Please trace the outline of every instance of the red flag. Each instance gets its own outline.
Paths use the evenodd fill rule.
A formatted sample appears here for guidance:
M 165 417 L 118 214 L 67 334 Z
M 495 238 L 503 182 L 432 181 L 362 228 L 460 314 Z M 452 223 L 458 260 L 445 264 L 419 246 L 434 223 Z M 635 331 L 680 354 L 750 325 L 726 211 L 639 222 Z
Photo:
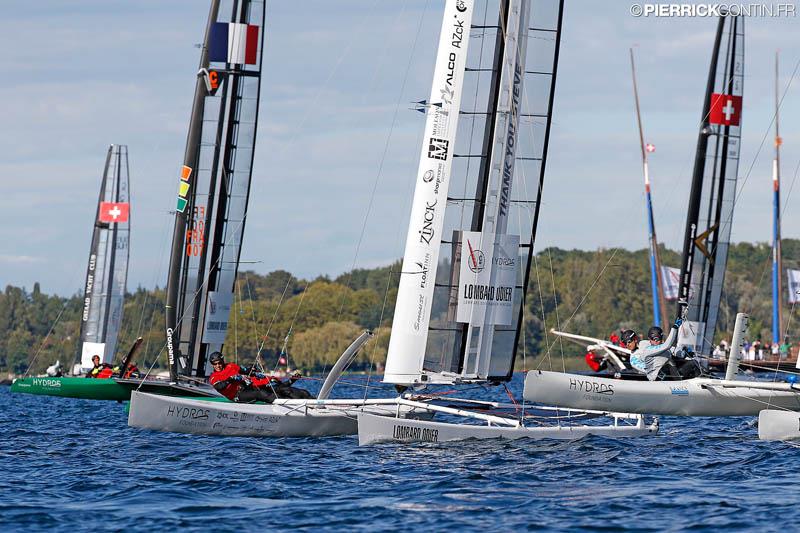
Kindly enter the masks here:
M 711 97 L 709 116 L 709 123 L 730 126 L 738 126 L 740 123 L 740 117 L 742 102 L 742 96 L 737 96 L 717 93 L 713 93 Z
M 100 202 L 99 221 L 111 223 L 119 223 L 128 221 L 129 213 L 129 203 Z

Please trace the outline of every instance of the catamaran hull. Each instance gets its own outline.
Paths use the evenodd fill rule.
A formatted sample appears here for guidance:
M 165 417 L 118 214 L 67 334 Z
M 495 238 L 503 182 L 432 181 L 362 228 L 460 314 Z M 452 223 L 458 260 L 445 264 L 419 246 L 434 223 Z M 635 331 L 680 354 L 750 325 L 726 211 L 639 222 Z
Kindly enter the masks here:
M 573 440 L 592 435 L 616 437 L 636 437 L 656 434 L 658 430 L 657 422 L 647 425 L 642 422 L 636 425 L 576 426 L 546 427 L 508 427 L 444 423 L 429 421 L 404 419 L 360 413 L 358 417 L 358 427 L 359 445 L 365 445 L 389 442 L 429 442 L 434 443 L 472 439 L 518 439 L 523 438 Z
M 172 383 L 166 380 L 154 379 L 87 378 L 81 377 L 33 377 L 29 378 L 18 378 L 12 383 L 11 392 L 95 400 L 120 401 L 128 401 L 133 390 L 139 389 L 145 391 L 163 394 L 189 396 L 220 396 L 213 388 L 206 384 L 182 383 Z
M 529 371 L 526 376 L 523 397 L 528 401 L 569 408 L 660 415 L 689 416 L 755 416 L 767 406 L 792 410 L 800 410 L 800 393 L 759 389 L 756 381 L 753 388 L 739 386 L 730 388 L 719 386 L 718 381 L 707 378 L 698 378 L 680 381 L 628 381 L 546 371 Z
M 312 400 L 303 405 L 251 404 L 163 396 L 138 392 L 134 392 L 131 397 L 128 422 L 129 426 L 160 431 L 209 435 L 274 437 L 313 437 L 353 435 L 358 431 L 356 416 L 363 409 L 377 414 L 394 415 L 398 412 L 398 405 L 331 405 L 322 407 L 319 402 Z M 409 409 L 401 409 L 401 413 L 408 413 Z
M 760 440 L 776 440 L 783 441 L 800 439 L 800 413 L 796 412 L 771 409 L 766 409 L 759 412 L 758 429 L 758 436 Z
M 130 389 L 118 383 L 113 379 L 105 379 L 101 378 L 89 379 L 81 377 L 29 377 L 27 378 L 18 378 L 12 384 L 10 392 L 84 399 L 101 400 L 127 401 L 130 396 Z

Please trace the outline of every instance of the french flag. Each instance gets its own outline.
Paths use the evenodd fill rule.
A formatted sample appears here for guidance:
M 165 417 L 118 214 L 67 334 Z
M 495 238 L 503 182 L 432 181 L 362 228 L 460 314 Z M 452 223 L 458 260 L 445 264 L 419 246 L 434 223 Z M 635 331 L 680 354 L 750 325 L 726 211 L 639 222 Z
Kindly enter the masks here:
M 209 43 L 209 62 L 225 62 L 235 64 L 256 64 L 258 46 L 259 26 L 237 23 L 223 23 L 217 22 L 212 26 Z

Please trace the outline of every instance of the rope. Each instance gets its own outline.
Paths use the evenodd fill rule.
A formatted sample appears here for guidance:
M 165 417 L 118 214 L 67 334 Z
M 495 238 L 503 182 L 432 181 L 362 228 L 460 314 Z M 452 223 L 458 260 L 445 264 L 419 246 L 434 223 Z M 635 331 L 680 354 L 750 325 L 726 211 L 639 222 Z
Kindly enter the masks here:
M 23 378 L 27 377 L 35 361 L 38 357 L 45 345 L 50 336 L 58 323 L 60 318 L 66 309 L 70 302 L 70 299 L 66 298 L 65 297 L 65 301 L 60 311 L 50 329 L 45 337 L 40 344 L 38 349 L 31 360 L 24 374 L 23 373 Z

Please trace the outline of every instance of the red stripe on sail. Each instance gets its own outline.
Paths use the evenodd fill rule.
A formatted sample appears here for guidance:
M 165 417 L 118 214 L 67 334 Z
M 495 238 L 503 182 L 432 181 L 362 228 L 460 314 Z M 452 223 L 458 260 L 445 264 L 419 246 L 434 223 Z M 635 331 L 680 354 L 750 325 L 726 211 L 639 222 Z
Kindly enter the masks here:
M 258 43 L 259 27 L 254 25 L 248 25 L 247 28 L 245 51 L 245 64 L 256 64 L 257 59 Z

